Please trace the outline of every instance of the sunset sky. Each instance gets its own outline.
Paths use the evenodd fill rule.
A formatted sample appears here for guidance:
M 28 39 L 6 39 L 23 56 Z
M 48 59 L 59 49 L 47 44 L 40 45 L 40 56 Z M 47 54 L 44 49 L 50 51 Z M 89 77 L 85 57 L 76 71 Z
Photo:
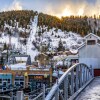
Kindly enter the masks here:
M 98 15 L 100 14 L 100 0 L 0 0 L 0 11 L 15 10 L 24 10 L 24 9 L 37 11 L 42 12 L 53 15 L 60 17 L 63 16 L 78 15 L 86 15 L 90 16 L 95 14 Z

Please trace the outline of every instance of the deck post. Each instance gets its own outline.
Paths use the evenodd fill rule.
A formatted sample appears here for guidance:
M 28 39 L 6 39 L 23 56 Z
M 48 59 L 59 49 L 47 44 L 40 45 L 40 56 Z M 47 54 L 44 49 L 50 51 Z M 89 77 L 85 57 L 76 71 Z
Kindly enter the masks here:
M 23 91 L 17 91 L 17 100 L 23 100 L 24 98 Z
M 83 65 L 83 86 L 85 83 L 85 67 Z
M 79 88 L 79 83 L 78 76 L 79 72 L 78 74 L 79 70 L 79 66 L 77 66 L 76 69 L 76 92 Z
M 71 74 L 71 95 L 73 95 L 74 91 L 74 69 L 72 69 Z
M 93 69 L 91 64 L 90 67 L 91 72 L 90 73 L 93 78 L 94 76 L 94 74 Z
M 67 75 L 64 81 L 64 100 L 67 100 L 68 98 L 68 75 Z
M 88 74 L 87 77 L 88 75 L 87 79 L 89 80 L 89 74 L 91 73 L 91 69 L 90 70 L 89 68 L 87 72 Z
M 80 87 L 82 87 L 82 66 L 80 64 Z
M 84 79 L 85 83 L 87 80 L 87 70 L 85 66 L 84 70 L 85 74 L 84 72 L 85 77 L 85 81 Z
M 86 69 L 86 83 L 88 79 L 87 78 L 88 77 L 87 72 L 87 67 Z
M 43 100 L 45 100 L 45 84 L 43 84 Z
M 11 92 L 11 96 L 10 100 L 13 100 L 14 96 L 13 97 L 13 92 Z

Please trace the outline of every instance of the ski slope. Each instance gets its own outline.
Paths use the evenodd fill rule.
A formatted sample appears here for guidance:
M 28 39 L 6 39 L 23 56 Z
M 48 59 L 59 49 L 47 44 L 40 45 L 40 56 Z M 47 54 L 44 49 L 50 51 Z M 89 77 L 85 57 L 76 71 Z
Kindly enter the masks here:
M 34 61 L 35 56 L 38 55 L 39 52 L 36 50 L 33 51 L 32 49 L 33 45 L 32 43 L 34 38 L 35 40 L 35 35 L 36 33 L 38 20 L 38 16 L 35 16 L 34 19 L 34 21 L 32 22 L 30 35 L 28 39 L 27 46 L 27 54 L 31 56 L 32 61 Z

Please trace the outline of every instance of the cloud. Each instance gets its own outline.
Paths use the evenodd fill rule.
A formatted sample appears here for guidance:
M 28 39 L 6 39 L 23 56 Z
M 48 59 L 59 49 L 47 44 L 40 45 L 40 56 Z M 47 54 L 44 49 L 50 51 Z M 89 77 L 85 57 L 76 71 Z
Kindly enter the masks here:
M 99 15 L 100 15 L 100 0 L 14 0 L 9 6 L 3 7 L 5 8 L 1 11 L 14 10 L 20 10 L 24 9 L 33 10 L 40 12 L 46 13 L 52 15 L 58 16 L 59 17 L 63 16 L 78 15 L 82 15 L 93 16 L 94 14 Z
M 5 6 L 1 11 L 5 11 L 18 10 L 22 10 L 22 6 L 20 2 L 16 0 L 14 0 L 9 6 Z
M 82 15 L 93 16 L 94 14 L 99 15 L 100 13 L 100 0 L 28 0 L 28 1 L 26 0 L 22 1 L 24 0 L 20 0 L 23 5 L 24 3 L 24 9 L 30 9 L 35 10 L 41 12 L 42 12 L 53 15 L 60 17 L 63 16 L 78 15 Z
M 97 1 L 93 2 L 92 3 L 85 0 L 75 0 L 77 1 L 73 0 L 67 1 L 68 0 L 61 2 L 59 3 L 61 4 L 57 3 L 59 4 L 54 4 L 48 8 L 45 9 L 52 9 L 51 14 L 61 17 L 62 16 L 78 15 L 82 15 L 93 16 L 95 13 L 97 16 L 100 15 L 100 0 L 95 0 Z M 47 11 L 46 13 L 48 13 Z

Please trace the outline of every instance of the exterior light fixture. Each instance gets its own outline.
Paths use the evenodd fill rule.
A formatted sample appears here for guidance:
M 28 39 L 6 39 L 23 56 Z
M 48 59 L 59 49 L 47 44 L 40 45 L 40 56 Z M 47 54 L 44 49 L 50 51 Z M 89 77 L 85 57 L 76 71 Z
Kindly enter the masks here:
M 25 71 L 24 76 L 27 77 L 28 75 L 27 71 L 26 73 Z

